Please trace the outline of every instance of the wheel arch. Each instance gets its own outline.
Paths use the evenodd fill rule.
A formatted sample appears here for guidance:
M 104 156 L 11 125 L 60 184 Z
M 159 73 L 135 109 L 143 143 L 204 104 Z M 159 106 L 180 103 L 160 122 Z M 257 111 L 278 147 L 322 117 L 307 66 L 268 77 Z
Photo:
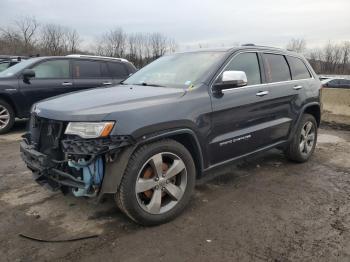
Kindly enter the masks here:
M 18 110 L 14 102 L 13 101 L 8 95 L 0 93 L 0 99 L 3 100 L 9 104 L 12 108 L 14 112 L 16 117 L 18 116 Z
M 157 141 L 163 139 L 172 139 L 183 145 L 190 153 L 194 161 L 196 169 L 196 177 L 199 178 L 204 170 L 204 161 L 202 148 L 196 135 L 194 131 L 186 128 L 187 129 L 181 129 L 168 131 L 153 135 L 150 136 L 146 139 L 140 141 L 134 151 L 140 146 L 149 143 Z
M 158 141 L 164 139 L 172 139 L 178 142 L 184 146 L 189 151 L 193 158 L 195 164 L 196 170 L 196 178 L 198 179 L 201 175 L 204 169 L 204 161 L 203 156 L 202 149 L 198 140 L 194 132 L 190 129 L 181 129 L 177 130 L 173 130 L 151 135 L 146 138 L 136 142 L 135 144 L 126 148 L 122 151 L 120 153 L 115 161 L 108 164 L 106 168 L 101 190 L 99 196 L 100 200 L 104 194 L 113 194 L 117 192 L 122 178 L 130 158 L 133 153 L 141 146 L 150 143 Z
M 321 108 L 320 103 L 316 102 L 312 102 L 303 106 L 302 109 L 301 109 L 296 121 L 294 122 L 294 126 L 293 126 L 289 135 L 288 142 L 290 142 L 293 138 L 295 133 L 302 118 L 305 113 L 313 115 L 315 117 L 318 127 L 320 126 L 321 118 Z
M 318 127 L 320 126 L 321 120 L 321 109 L 319 104 L 310 104 L 312 105 L 308 105 L 303 111 L 303 114 L 307 114 L 306 113 L 314 116 L 316 120 Z

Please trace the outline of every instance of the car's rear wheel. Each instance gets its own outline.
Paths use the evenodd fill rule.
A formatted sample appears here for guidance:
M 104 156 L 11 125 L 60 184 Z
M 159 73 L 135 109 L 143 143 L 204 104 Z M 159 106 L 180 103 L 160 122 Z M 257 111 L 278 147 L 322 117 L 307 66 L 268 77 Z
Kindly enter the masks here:
M 13 108 L 5 101 L 1 99 L 0 100 L 0 134 L 2 134 L 6 133 L 11 129 L 14 124 L 15 120 L 15 116 Z
M 304 114 L 300 122 L 295 135 L 293 139 L 286 149 L 285 154 L 289 159 L 293 161 L 302 163 L 307 161 L 311 156 L 314 152 L 317 140 L 317 123 L 314 117 L 309 114 Z
M 125 173 L 124 174 L 116 197 L 117 203 L 123 212 L 136 222 L 145 225 L 155 225 L 167 222 L 180 214 L 190 199 L 195 183 L 195 166 L 191 155 L 183 145 L 173 140 L 164 140 L 143 146 L 136 151 L 130 159 Z

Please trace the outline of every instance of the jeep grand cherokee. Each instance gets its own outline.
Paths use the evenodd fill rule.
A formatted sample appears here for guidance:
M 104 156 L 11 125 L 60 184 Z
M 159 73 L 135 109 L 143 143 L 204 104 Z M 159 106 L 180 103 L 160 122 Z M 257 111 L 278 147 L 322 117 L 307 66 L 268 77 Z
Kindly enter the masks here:
M 113 194 L 120 209 L 133 220 L 144 225 L 153 225 L 166 222 L 177 216 L 185 207 L 193 192 L 196 179 L 203 177 L 208 171 L 241 158 L 276 147 L 283 150 L 288 158 L 297 162 L 307 161 L 315 149 L 318 127 L 320 123 L 320 92 L 321 84 L 308 62 L 298 54 L 280 49 L 253 46 L 180 53 L 163 56 L 142 69 L 124 81 L 121 85 L 71 94 L 40 102 L 33 107 L 29 131 L 20 145 L 23 159 L 39 184 L 47 184 L 53 189 L 71 193 L 78 197 L 83 196 L 100 198 L 107 194 Z

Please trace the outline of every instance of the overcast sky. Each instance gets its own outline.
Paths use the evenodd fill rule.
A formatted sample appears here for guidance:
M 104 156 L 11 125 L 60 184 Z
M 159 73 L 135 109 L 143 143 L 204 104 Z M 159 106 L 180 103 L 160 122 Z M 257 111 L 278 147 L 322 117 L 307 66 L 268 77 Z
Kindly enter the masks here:
M 90 42 L 104 32 L 115 27 L 122 27 L 125 32 L 160 32 L 175 39 L 182 49 L 198 48 L 199 44 L 206 46 L 227 46 L 237 43 L 252 43 L 284 47 L 290 38 L 305 38 L 309 47 L 319 46 L 331 41 L 337 41 L 350 40 L 350 0 L 239 0 L 171 0 L 98 0 L 94 1 L 80 0 L 0 0 L 0 27 L 10 25 L 15 18 L 22 16 L 34 16 L 42 23 L 55 23 L 77 29 L 83 39 Z

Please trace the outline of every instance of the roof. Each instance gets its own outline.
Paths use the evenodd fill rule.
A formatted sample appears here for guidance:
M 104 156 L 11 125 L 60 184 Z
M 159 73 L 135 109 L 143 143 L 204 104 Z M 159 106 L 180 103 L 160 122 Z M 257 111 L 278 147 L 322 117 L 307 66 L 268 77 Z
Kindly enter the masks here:
M 289 50 L 275 47 L 266 46 L 262 46 L 251 44 L 244 44 L 246 45 L 228 47 L 214 48 L 203 48 L 190 51 L 177 52 L 180 53 L 200 52 L 233 52 L 239 50 L 252 50 L 250 49 L 256 50 L 275 51 L 284 52 L 282 53 L 291 54 L 296 54 L 298 53 Z
M 118 60 L 124 62 L 130 62 L 126 59 L 122 58 L 109 57 L 103 56 L 87 55 L 75 54 L 69 54 L 71 55 L 67 55 L 67 57 L 84 58 L 100 59 L 111 60 Z

